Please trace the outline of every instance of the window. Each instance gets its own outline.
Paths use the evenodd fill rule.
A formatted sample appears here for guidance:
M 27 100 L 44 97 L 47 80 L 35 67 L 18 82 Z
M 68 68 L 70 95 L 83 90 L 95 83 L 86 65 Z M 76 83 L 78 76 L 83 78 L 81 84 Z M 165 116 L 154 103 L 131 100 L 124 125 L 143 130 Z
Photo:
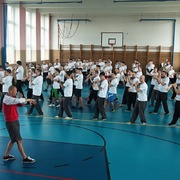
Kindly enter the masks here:
M 49 60 L 49 16 L 41 16 L 41 58 L 42 62 L 44 60 Z
M 26 11 L 26 62 L 31 62 L 36 61 L 36 16 L 35 12 L 32 12 Z
M 9 64 L 14 64 L 16 61 L 20 59 L 20 37 L 19 20 L 19 7 L 17 6 L 8 5 L 7 8 L 7 43 L 6 41 L 7 45 L 7 62 L 11 63 Z

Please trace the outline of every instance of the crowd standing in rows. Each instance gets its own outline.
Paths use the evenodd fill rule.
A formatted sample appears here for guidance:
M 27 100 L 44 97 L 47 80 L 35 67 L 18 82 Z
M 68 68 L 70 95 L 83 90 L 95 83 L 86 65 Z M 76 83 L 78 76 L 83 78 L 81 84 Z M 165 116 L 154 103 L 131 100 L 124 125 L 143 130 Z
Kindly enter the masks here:
M 133 110 L 132 116 L 130 119 L 129 123 L 134 123 L 139 114 L 142 125 L 147 121 L 144 113 L 146 108 L 147 103 L 149 100 L 149 106 L 155 108 L 149 114 L 157 114 L 161 103 L 162 103 L 164 110 L 164 115 L 169 115 L 169 110 L 167 101 L 168 99 L 168 91 L 173 87 L 173 93 L 171 97 L 172 100 L 176 99 L 174 116 L 169 125 L 175 125 L 179 117 L 178 109 L 180 108 L 180 73 L 174 71 L 173 67 L 167 59 L 157 68 L 151 59 L 144 68 L 144 75 L 140 63 L 136 58 L 132 64 L 132 67 L 128 69 L 126 64 L 117 60 L 113 68 L 111 59 L 94 61 L 90 60 L 83 60 L 79 59 L 75 60 L 69 59 L 63 67 L 57 59 L 54 63 L 47 64 L 44 60 L 42 64 L 33 65 L 32 63 L 27 64 L 25 72 L 21 61 L 17 61 L 16 67 L 12 68 L 7 61 L 5 70 L 0 66 L 0 74 L 1 94 L 2 94 L 0 110 L 2 111 L 2 104 L 4 96 L 8 91 L 8 89 L 12 84 L 17 86 L 17 91 L 21 93 L 23 98 L 25 96 L 22 87 L 23 82 L 28 85 L 27 98 L 34 99 L 36 103 L 31 103 L 27 115 L 31 115 L 35 107 L 38 114 L 37 116 L 43 116 L 44 114 L 39 104 L 39 100 L 44 100 L 43 94 L 42 92 L 43 82 L 45 82 L 46 87 L 43 91 L 49 91 L 50 95 L 49 100 L 51 101 L 48 107 L 59 107 L 59 113 L 56 117 L 63 118 L 63 112 L 67 113 L 65 119 L 72 119 L 72 115 L 69 108 L 70 104 L 69 102 L 72 101 L 72 106 L 71 108 L 83 111 L 84 105 L 90 106 L 94 98 L 95 104 L 95 110 L 93 118 L 95 120 L 107 120 L 105 109 L 109 103 L 113 112 L 117 111 L 116 110 L 114 103 L 118 98 L 117 89 L 119 85 L 124 86 L 124 91 L 121 104 L 119 104 L 119 108 L 126 106 L 125 112 L 130 112 Z M 85 104 L 82 95 L 83 88 L 85 83 L 89 85 L 89 95 Z

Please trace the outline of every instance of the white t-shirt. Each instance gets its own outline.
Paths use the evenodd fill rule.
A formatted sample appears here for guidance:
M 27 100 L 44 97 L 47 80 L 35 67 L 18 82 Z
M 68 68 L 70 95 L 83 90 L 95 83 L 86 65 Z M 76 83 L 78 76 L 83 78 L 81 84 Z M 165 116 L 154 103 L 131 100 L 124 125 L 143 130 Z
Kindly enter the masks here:
M 99 91 L 97 90 L 99 90 L 98 86 L 99 85 L 95 82 L 100 81 L 100 77 L 98 76 L 96 76 L 95 78 L 94 76 L 93 83 L 95 83 L 94 87 L 93 85 L 93 90 Z
M 83 89 L 83 74 L 79 74 L 75 81 L 76 81 L 76 89 Z
M 176 94 L 175 100 L 176 99 L 178 101 L 180 101 L 180 95 Z
M 139 88 L 140 90 L 137 94 L 137 100 L 140 101 L 147 101 L 147 93 L 148 87 L 146 83 L 145 82 L 139 85 L 141 86 Z
M 118 83 L 120 82 L 121 78 L 121 77 L 120 73 L 117 73 L 116 76 Z
M 54 63 L 54 68 L 58 68 L 59 70 L 60 66 L 60 63 Z
M 2 80 L 3 84 L 2 89 L 3 94 L 4 93 L 8 92 L 9 87 L 12 85 L 12 80 L 14 78 L 10 75 L 3 77 Z
M 33 87 L 31 81 L 29 81 L 29 89 L 33 89 Z M 34 74 L 30 75 L 32 76 L 31 79 L 32 77 L 32 82 L 36 76 L 35 72 Z
M 12 73 L 13 68 L 11 67 L 13 66 L 10 66 L 6 67 L 6 69 L 10 69 Z
M 99 64 L 101 71 L 103 71 L 105 64 L 104 62 L 100 62 Z
M 143 75 L 142 71 L 138 71 L 136 74 L 136 77 L 139 79 L 141 75 Z
M 130 79 L 130 84 L 131 84 L 135 85 L 137 81 L 138 83 L 139 81 L 139 80 L 136 76 L 134 79 Z M 136 93 L 137 92 L 135 88 L 135 86 L 132 86 L 130 93 L 131 92 Z
M 48 64 L 42 64 L 42 66 L 41 67 L 43 72 L 48 72 Z
M 59 75 L 60 77 L 60 81 L 63 82 L 64 82 L 65 78 L 65 74 L 66 74 L 64 70 L 61 70 Z
M 54 78 L 55 81 L 53 81 L 53 88 L 56 89 L 60 89 L 60 85 L 59 82 L 56 81 L 60 81 L 61 77 L 60 79 L 60 75 L 56 75 Z
M 100 85 L 102 89 L 98 91 L 98 96 L 102 98 L 106 98 L 108 89 L 108 81 L 106 79 L 102 81 Z
M 173 69 L 168 72 L 169 78 L 174 78 L 174 74 L 175 72 Z
M 1 71 L 0 72 L 0 78 L 4 77 L 4 70 L 3 70 Z
M 154 76 L 157 76 L 159 74 L 154 72 L 153 71 L 152 76 L 151 85 L 156 85 L 154 84 L 158 81 L 152 77 Z
M 55 73 L 55 69 L 52 65 L 49 69 L 49 71 L 52 75 L 53 74 Z
M 160 84 L 159 87 L 159 91 L 162 92 L 168 92 L 167 88 L 169 84 L 169 77 L 165 77 L 167 78 L 161 78 L 162 82 L 166 84 L 164 85 Z
M 176 84 L 180 84 L 180 78 L 177 78 L 176 80 Z
M 40 96 L 42 92 L 43 78 L 41 75 L 39 76 L 38 76 L 32 81 L 33 95 L 38 96 Z
M 154 88 L 152 89 L 159 91 L 160 84 L 158 83 L 157 79 L 155 79 L 154 84 Z
M 65 82 L 63 86 L 64 86 L 64 97 L 72 97 L 73 87 L 73 80 L 70 78 L 71 79 L 67 79 Z
M 24 70 L 23 66 L 19 66 L 16 71 L 17 75 L 16 73 L 16 79 L 18 80 L 22 80 L 24 76 Z
M 96 64 L 95 64 L 91 66 L 92 67 L 90 68 L 94 70 L 96 68 Z
M 117 94 L 117 90 L 118 82 L 117 78 L 114 79 L 113 78 L 110 84 L 113 85 L 109 87 L 109 92 L 115 94 Z
M 152 73 L 155 66 L 154 64 L 147 64 L 146 67 L 146 73 L 147 75 L 151 75 L 151 73 Z

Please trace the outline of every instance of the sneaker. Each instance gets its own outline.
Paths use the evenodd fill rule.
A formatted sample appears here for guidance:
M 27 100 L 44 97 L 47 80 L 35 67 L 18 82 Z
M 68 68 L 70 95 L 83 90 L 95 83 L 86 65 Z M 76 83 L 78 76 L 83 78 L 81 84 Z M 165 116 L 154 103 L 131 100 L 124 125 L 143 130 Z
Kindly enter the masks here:
M 36 115 L 36 117 L 43 117 L 43 114 L 38 114 L 40 115 Z
M 3 161 L 15 160 L 15 157 L 12 155 L 7 155 L 9 156 L 4 156 L 3 159 Z
M 84 104 L 87 106 L 88 106 L 91 104 L 89 103 Z
M 99 120 L 104 121 L 108 119 L 106 118 L 100 117 L 102 118 L 98 119 Z
M 27 156 L 24 160 L 23 158 L 23 163 L 35 163 L 36 160 L 31 158 L 32 157 Z
M 27 113 L 24 115 L 31 116 L 33 114 Z
M 76 109 L 76 107 L 74 106 L 70 107 L 73 109 Z
M 78 109 L 79 110 L 83 110 L 83 107 L 80 106 Z
M 60 107 L 60 104 L 56 106 L 56 107 Z
M 49 107 L 54 107 L 55 105 L 56 104 L 53 103 L 49 104 Z
M 119 107 L 121 107 L 125 106 L 125 104 L 120 104 Z
M 167 113 L 164 113 L 164 115 L 169 115 L 169 112 L 165 112 Z
M 171 122 L 172 123 L 167 124 L 170 126 L 176 126 L 176 124 Z
M 146 122 L 143 122 L 142 125 L 146 125 Z
M 93 117 L 92 120 L 98 120 L 98 117 Z
M 64 118 L 67 120 L 71 120 L 72 118 L 73 117 L 68 117 L 68 116 Z
M 112 109 L 111 112 L 115 112 L 115 109 Z
M 150 114 L 157 114 L 157 112 L 152 111 L 150 112 L 148 113 Z
M 62 117 L 61 117 L 57 115 L 58 116 L 54 116 L 54 118 L 64 118 Z
M 128 124 L 134 124 L 134 123 L 130 121 L 128 122 L 126 123 Z

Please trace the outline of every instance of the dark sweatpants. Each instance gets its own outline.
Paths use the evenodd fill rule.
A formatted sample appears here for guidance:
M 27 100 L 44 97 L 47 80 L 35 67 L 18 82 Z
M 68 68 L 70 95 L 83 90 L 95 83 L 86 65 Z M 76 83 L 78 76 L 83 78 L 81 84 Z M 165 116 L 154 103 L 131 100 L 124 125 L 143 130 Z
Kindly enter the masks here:
M 135 105 L 132 115 L 130 122 L 134 123 L 136 120 L 139 114 L 140 118 L 140 119 L 142 123 L 145 122 L 146 123 L 145 113 L 145 109 L 146 107 L 147 101 L 139 101 L 137 100 L 135 104 Z
M 164 92 L 160 92 L 159 90 L 158 94 L 155 106 L 154 111 L 155 112 L 157 112 L 161 103 L 162 102 L 165 113 L 169 113 L 167 102 L 167 99 L 168 93 Z
M 102 117 L 100 118 L 105 119 L 106 119 L 106 115 L 104 106 L 105 100 L 105 98 L 97 97 L 96 104 L 95 105 L 95 109 L 94 118 L 98 118 L 99 117 L 99 113 L 100 113 Z
M 176 124 L 176 121 L 177 123 L 179 116 L 180 118 L 180 101 L 177 101 L 176 99 L 174 113 L 173 118 L 171 122 L 172 124 Z
M 60 110 L 58 115 L 59 117 L 63 117 L 63 113 L 65 110 L 65 112 L 68 117 L 72 117 L 72 115 L 69 109 L 69 104 L 71 97 L 63 97 L 62 99 L 61 97 L 60 104 Z
M 39 104 L 39 96 L 32 95 L 32 99 L 36 100 L 36 104 L 31 104 L 30 110 L 29 110 L 28 114 L 32 114 L 34 107 L 35 107 L 39 115 L 43 115 L 43 113 Z

